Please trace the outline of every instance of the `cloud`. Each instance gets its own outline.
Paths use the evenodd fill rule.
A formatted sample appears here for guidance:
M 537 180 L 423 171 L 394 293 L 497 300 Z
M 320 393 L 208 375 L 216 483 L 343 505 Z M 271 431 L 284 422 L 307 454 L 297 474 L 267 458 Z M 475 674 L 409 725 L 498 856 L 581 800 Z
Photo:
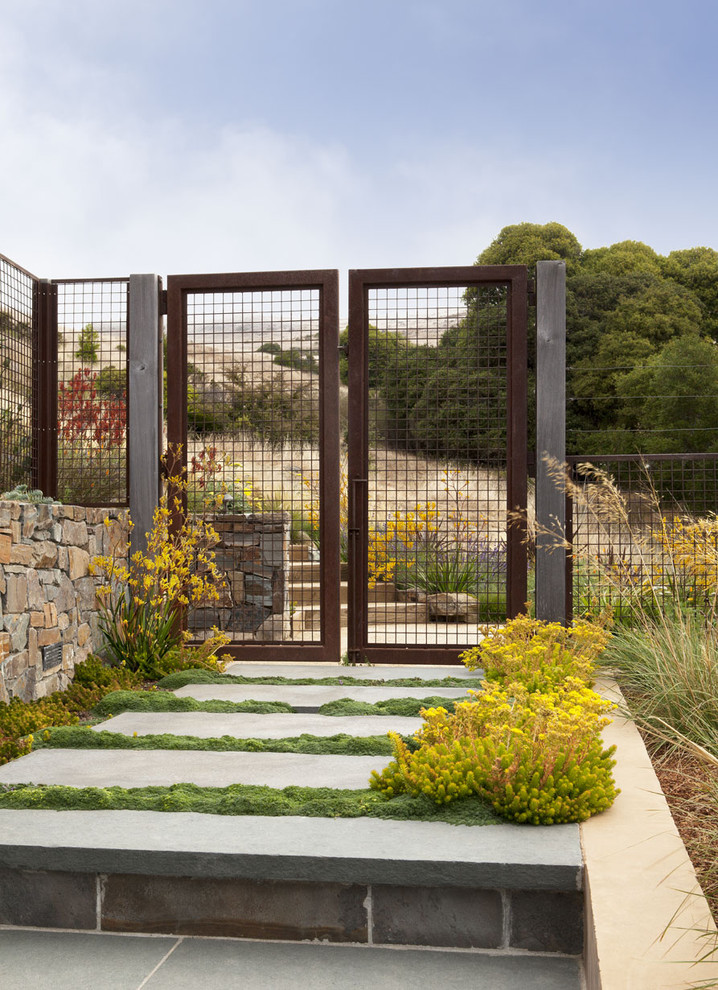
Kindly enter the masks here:
M 81 118 L 60 119 L 36 111 L 29 113 L 7 103 L 0 110 L 0 124 L 6 149 L 0 193 L 3 222 L 3 251 L 31 270 L 54 276 L 123 273 L 140 270 L 176 271 L 309 267 L 329 263 L 338 205 L 350 190 L 360 186 L 344 149 L 330 144 L 315 146 L 297 136 L 279 134 L 267 128 L 223 128 L 208 141 L 195 139 L 191 127 L 175 119 L 153 127 L 128 118 L 122 124 Z

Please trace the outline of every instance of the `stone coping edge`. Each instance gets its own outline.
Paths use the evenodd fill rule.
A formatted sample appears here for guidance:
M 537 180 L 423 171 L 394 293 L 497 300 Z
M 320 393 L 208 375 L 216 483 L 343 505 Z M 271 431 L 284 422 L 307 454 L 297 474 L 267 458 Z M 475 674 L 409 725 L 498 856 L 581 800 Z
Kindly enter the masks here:
M 611 808 L 581 824 L 580 828 L 586 873 L 584 890 L 586 924 L 584 958 L 587 990 L 676 990 L 707 982 L 718 987 L 718 951 L 707 962 L 698 962 L 712 946 L 718 946 L 715 925 L 638 730 L 633 723 L 617 715 L 604 732 L 604 743 L 617 745 L 615 779 L 622 792 Z M 601 676 L 595 688 L 604 696 L 620 703 L 624 699 L 613 678 Z
M 328 882 L 568 891 L 582 890 L 583 868 L 578 826 L 533 827 L 507 824 L 478 827 L 355 819 L 224 817 L 186 813 L 75 811 L 62 812 L 0 810 L 0 867 L 71 872 L 118 873 Z

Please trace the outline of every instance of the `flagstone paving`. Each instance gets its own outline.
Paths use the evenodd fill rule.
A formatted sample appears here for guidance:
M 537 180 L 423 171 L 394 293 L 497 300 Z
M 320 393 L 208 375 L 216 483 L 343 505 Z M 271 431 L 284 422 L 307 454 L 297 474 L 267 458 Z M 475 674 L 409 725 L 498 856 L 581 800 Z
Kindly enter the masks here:
M 181 712 L 144 713 L 124 712 L 94 727 L 95 732 L 110 732 L 133 736 L 170 734 L 209 738 L 228 736 L 244 739 L 278 739 L 294 737 L 304 734 L 325 737 L 341 734 L 360 737 L 385 735 L 389 730 L 405 735 L 413 734 L 424 723 L 420 717 L 385 716 L 324 716 L 312 713 L 276 714 Z
M 231 684 L 189 684 L 173 692 L 179 697 L 191 697 L 198 701 L 219 700 L 234 702 L 241 702 L 249 700 L 283 702 L 291 705 L 298 711 L 305 712 L 315 710 L 328 703 L 344 699 L 349 699 L 371 704 L 381 701 L 405 698 L 421 699 L 436 696 L 461 700 L 469 700 L 466 688 L 424 687 L 405 687 L 285 685 L 271 685 L 257 684 L 243 685 Z
M 396 990 L 430 981 L 454 990 L 580 990 L 582 861 L 577 826 L 526 828 L 508 823 L 478 827 L 365 819 L 236 817 L 158 812 L 0 810 L 0 952 L 3 990 L 36 986 L 51 972 L 53 989 L 174 990 L 205 985 L 263 990 L 342 988 Z M 390 757 L 371 757 L 179 750 L 41 749 L 0 768 L 0 781 L 125 787 L 186 782 L 216 786 L 243 783 L 366 788 L 370 771 L 385 766 Z M 389 716 L 325 717 L 315 712 L 323 703 L 343 698 L 372 702 L 390 698 L 467 697 L 465 688 L 230 684 L 187 685 L 174 693 L 198 699 L 287 701 L 295 714 L 123 713 L 94 727 L 94 732 L 275 739 L 307 735 L 413 733 L 422 720 Z M 476 677 L 462 667 L 348 668 L 336 665 L 281 665 L 234 663 L 227 672 L 252 677 L 348 677 L 366 679 Z M 81 931 L 44 931 L 40 928 L 75 928 Z M 198 939 L 197 934 L 234 935 Z

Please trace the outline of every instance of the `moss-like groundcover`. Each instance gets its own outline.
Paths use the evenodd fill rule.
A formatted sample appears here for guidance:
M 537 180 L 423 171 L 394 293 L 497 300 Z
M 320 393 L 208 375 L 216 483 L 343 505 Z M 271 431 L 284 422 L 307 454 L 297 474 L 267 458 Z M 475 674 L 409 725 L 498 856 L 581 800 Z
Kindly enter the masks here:
M 77 726 L 65 726 L 47 730 L 35 736 L 33 748 L 90 749 L 178 750 L 298 753 L 314 755 L 390 755 L 394 745 L 388 736 L 374 736 L 358 737 L 342 734 L 325 737 L 303 734 L 299 736 L 274 739 L 237 738 L 230 736 L 206 738 L 185 735 L 155 734 L 132 736 L 106 731 L 95 732 L 88 728 Z M 414 743 L 410 736 L 405 740 L 409 745 Z
M 218 700 L 199 701 L 188 697 L 179 697 L 168 691 L 122 691 L 113 692 L 105 696 L 94 708 L 95 713 L 102 716 L 114 715 L 126 711 L 151 712 L 166 712 L 199 711 L 221 713 L 248 712 L 258 714 L 292 713 L 294 709 L 291 705 L 281 702 L 269 702 L 249 700 L 241 702 Z M 422 699 L 404 698 L 388 699 L 371 704 L 350 699 L 341 699 L 325 704 L 318 709 L 318 714 L 332 716 L 377 715 L 418 717 L 421 709 L 441 706 L 453 712 L 455 700 L 436 696 L 431 696 Z
M 370 789 L 342 790 L 328 788 L 290 787 L 281 789 L 252 785 L 234 785 L 224 788 L 201 787 L 191 784 L 178 784 L 168 787 L 150 787 L 127 789 L 119 787 L 95 788 L 77 788 L 26 784 L 22 785 L 0 785 L 0 809 L 91 810 L 133 810 L 163 812 L 189 812 L 220 815 L 253 816 L 287 816 L 343 818 L 367 817 L 392 820 L 439 821 L 457 825 L 481 826 L 500 822 L 489 806 L 478 798 L 466 799 L 453 805 L 437 806 L 427 798 L 403 795 L 390 801 Z
M 291 713 L 295 710 L 287 703 L 248 700 L 241 702 L 232 702 L 221 700 L 198 701 L 189 697 L 179 697 L 168 691 L 143 691 L 122 690 L 108 693 L 92 710 L 97 714 L 103 716 L 111 716 L 125 711 L 146 712 L 179 712 L 196 711 L 220 713 L 233 713 L 240 712 L 260 714 L 272 714 Z

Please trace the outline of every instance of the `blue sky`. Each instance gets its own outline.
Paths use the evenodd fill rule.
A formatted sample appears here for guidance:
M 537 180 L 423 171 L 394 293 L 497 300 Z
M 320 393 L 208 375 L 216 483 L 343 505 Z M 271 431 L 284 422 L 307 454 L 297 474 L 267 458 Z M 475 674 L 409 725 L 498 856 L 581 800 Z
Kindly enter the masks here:
M 281 269 L 470 264 L 505 225 L 524 221 L 565 223 L 587 248 L 629 239 L 643 240 L 662 253 L 701 244 L 718 249 L 718 131 L 716 127 L 718 6 L 715 0 L 588 2 L 581 0 L 361 0 L 0 0 L 0 251 L 39 275 L 52 277 Z

